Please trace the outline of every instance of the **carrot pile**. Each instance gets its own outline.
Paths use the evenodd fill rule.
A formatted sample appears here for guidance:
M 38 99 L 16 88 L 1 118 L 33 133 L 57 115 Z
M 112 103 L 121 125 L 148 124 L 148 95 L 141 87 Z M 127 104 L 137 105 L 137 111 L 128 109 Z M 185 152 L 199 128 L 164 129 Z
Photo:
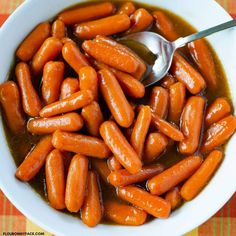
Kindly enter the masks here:
M 66 209 L 77 214 L 80 210 L 82 222 L 91 227 L 96 226 L 103 218 L 121 225 L 143 225 L 149 215 L 158 218 L 168 218 L 172 210 L 180 206 L 184 200 L 188 201 L 196 197 L 211 178 L 219 166 L 223 158 L 223 146 L 236 130 L 236 119 L 232 114 L 232 109 L 228 99 L 221 97 L 209 104 L 201 92 L 216 88 L 218 81 L 215 64 L 210 50 L 203 39 L 187 45 L 189 52 L 196 64 L 196 68 L 178 51 L 174 56 L 170 72 L 162 81 L 152 88 L 148 101 L 140 105 L 139 99 L 144 97 L 145 89 L 140 81 L 147 68 L 146 64 L 136 53 L 109 37 L 120 33 L 124 34 L 148 30 L 152 25 L 169 40 L 175 40 L 179 35 L 170 19 L 161 11 L 149 12 L 143 8 L 138 8 L 131 2 L 126 2 L 117 9 L 110 1 L 76 8 L 62 12 L 52 24 L 45 22 L 41 23 L 29 34 L 16 51 L 16 55 L 19 61 L 15 68 L 16 81 L 8 81 L 0 85 L 0 100 L 8 127 L 14 135 L 28 132 L 34 135 L 41 135 L 41 139 L 31 150 L 17 169 L 15 176 L 22 181 L 28 181 L 35 177 L 41 169 L 45 168 L 47 196 L 51 206 L 58 210 Z M 183 160 L 168 168 L 158 163 L 158 159 L 170 145 L 175 145 L 179 153 L 183 155 Z M 103 199 L 100 184 L 101 180 L 116 191 L 117 197 L 123 200 L 111 199 Z M 67 28 L 74 26 L 74 35 L 83 41 L 80 47 L 67 35 Z M 41 91 L 34 88 L 34 80 L 37 75 L 41 76 Z M 73 70 L 78 77 L 65 77 L 66 70 Z M 73 154 L 72 160 L 68 159 L 68 154 Z M 69 169 L 64 163 L 69 160 Z M 139 186 L 146 183 L 146 189 Z M 104 114 L 104 110 L 108 110 L 110 114 Z

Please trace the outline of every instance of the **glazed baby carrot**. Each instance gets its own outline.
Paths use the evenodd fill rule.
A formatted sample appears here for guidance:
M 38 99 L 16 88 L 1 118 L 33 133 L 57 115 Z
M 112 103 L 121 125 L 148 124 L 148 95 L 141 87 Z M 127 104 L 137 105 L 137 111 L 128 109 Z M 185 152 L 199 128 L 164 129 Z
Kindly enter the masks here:
M 24 128 L 25 121 L 22 107 L 21 102 L 20 93 L 18 87 L 15 82 L 11 81 L 7 81 L 0 85 L 0 101 L 3 109 L 5 113 L 8 125 L 11 131 L 16 134 L 23 132 Z
M 54 21 L 52 25 L 52 36 L 56 38 L 61 39 L 65 37 L 66 33 L 66 29 L 65 25 L 63 21 L 57 19 L 57 20 Z
M 67 37 L 63 37 L 62 39 L 61 37 L 61 41 L 63 45 L 67 43 L 74 43 L 75 45 L 75 43 L 71 38 Z
M 96 159 L 97 158 L 92 158 L 91 163 L 92 163 L 92 167 L 96 170 L 99 175 L 105 183 L 109 183 L 107 181 L 107 178 L 111 172 L 108 167 L 107 162 L 106 160 Z
M 42 96 L 45 103 L 46 104 L 50 104 L 59 100 L 60 92 L 60 87 L 64 77 L 64 72 L 65 66 L 63 62 L 57 61 L 51 61 L 46 63 L 43 70 L 42 87 Z
M 107 179 L 109 183 L 116 187 L 126 186 L 129 185 L 139 183 L 153 177 L 154 176 L 160 173 L 164 170 L 164 167 L 163 166 L 159 164 L 154 164 L 156 165 L 144 166 L 138 173 L 134 174 L 131 174 L 125 169 L 116 170 L 110 173 L 110 174 Z
M 188 47 L 191 55 L 197 65 L 201 73 L 204 77 L 209 88 L 214 90 L 217 86 L 218 79 L 217 74 L 215 63 L 213 57 L 207 44 L 205 40 L 204 39 L 200 39 L 188 44 Z
M 144 151 L 143 160 L 145 163 L 149 163 L 155 160 L 166 148 L 168 144 L 168 139 L 163 134 L 159 133 L 155 132 L 157 133 L 150 133 L 147 138 L 144 147 Z
M 76 25 L 75 29 L 74 34 L 81 39 L 90 39 L 94 38 L 98 35 L 103 35 L 108 36 L 122 32 L 127 30 L 130 26 L 130 18 L 125 14 L 117 14 L 119 15 L 115 15 L 100 19 L 83 23 Z
M 113 156 L 109 158 L 108 157 L 107 162 L 108 168 L 112 171 L 116 171 L 122 169 L 122 166 L 118 160 Z
M 212 124 L 209 128 L 205 133 L 203 139 L 203 143 L 201 148 L 201 152 L 206 153 L 210 151 L 219 146 L 223 145 L 234 133 L 236 129 L 236 119 L 234 116 L 230 115 L 221 120 L 216 123 Z
M 65 183 L 64 168 L 64 164 L 63 157 L 61 152 L 55 149 L 47 156 L 46 160 L 45 169 L 46 180 L 47 192 L 48 199 L 51 206 L 56 209 L 64 209 L 65 207 Z
M 126 98 L 118 82 L 113 74 L 113 73 L 106 69 L 103 69 L 99 71 L 99 80 L 100 88 L 102 95 L 112 114 L 118 124 L 123 127 L 128 127 L 132 124 L 134 117 L 134 112 L 132 108 Z
M 172 124 L 160 118 L 152 112 L 152 123 L 155 127 L 156 128 L 162 133 L 168 137 L 175 141 L 183 141 L 184 139 L 184 137 L 181 131 L 179 131 L 177 127 L 176 127 Z
M 202 158 L 198 156 L 191 156 L 186 158 L 174 165 L 168 169 L 157 175 L 151 179 L 149 180 L 147 185 L 151 193 L 157 195 L 161 195 L 166 192 L 188 178 L 199 168 L 202 162 Z
M 145 211 L 135 207 L 119 203 L 120 202 L 112 201 L 105 201 L 104 204 L 104 211 L 105 217 L 106 219 L 116 223 L 122 225 L 136 226 L 141 225 L 145 223 L 147 217 L 147 213 Z
M 57 130 L 53 135 L 53 137 L 52 142 L 54 147 L 60 150 L 62 150 L 77 153 L 88 156 L 99 158 L 105 158 L 109 157 L 111 153 L 109 149 L 102 140 L 94 137 L 79 134 L 67 132 L 65 132 Z
M 79 84 L 79 80 L 76 78 L 71 78 L 69 77 L 64 80 L 63 81 L 61 85 L 60 99 L 62 100 L 67 98 L 71 96 L 73 94 L 79 91 L 80 89 Z
M 120 187 L 117 189 L 117 193 L 120 198 L 131 203 L 132 204 L 138 207 L 139 207 L 155 217 L 160 218 L 166 218 L 169 216 L 171 208 L 170 203 L 163 199 L 157 196 L 155 196 L 140 188 L 131 186 L 128 186 L 124 187 Z
M 26 114 L 27 114 L 32 117 L 34 117 L 38 116 L 40 111 L 42 107 L 41 102 L 38 95 L 33 86 L 31 79 L 30 71 L 28 65 L 22 62 L 17 64 L 15 71 L 17 79 L 21 93 L 23 108 Z
M 112 14 L 114 10 L 114 7 L 112 3 L 108 2 L 104 2 L 104 3 L 95 4 L 87 6 L 79 7 L 69 10 L 67 10 L 59 14 L 58 19 L 59 19 L 65 23 L 67 25 L 71 25 L 82 22 L 96 19 L 100 18 L 105 17 Z
M 152 90 L 150 97 L 149 104 L 155 114 L 159 116 L 160 118 L 165 119 L 168 113 L 169 99 L 169 94 L 167 90 L 159 86 L 155 86 Z
M 43 69 L 44 65 L 49 61 L 54 60 L 61 52 L 62 48 L 62 44 L 60 40 L 54 37 L 50 37 L 45 40 L 42 45 L 34 56 L 32 60 L 32 65 L 31 63 L 32 70 L 35 75 L 39 74 Z
M 134 13 L 136 9 L 133 3 L 131 2 L 125 2 L 127 3 L 123 3 L 120 7 L 117 12 L 117 14 L 125 14 L 129 16 Z
M 76 110 L 85 106 L 91 103 L 93 99 L 92 92 L 89 90 L 82 90 L 84 91 L 80 91 L 73 94 L 69 97 L 65 99 L 52 103 L 44 107 L 40 112 L 40 116 L 46 118 L 63 113 L 64 113 Z
M 137 119 L 133 128 L 130 140 L 130 143 L 140 158 L 141 159 L 142 159 L 144 144 L 149 128 L 151 121 L 151 110 L 149 106 L 142 106 L 138 114 Z
M 79 74 L 79 70 L 83 67 L 85 66 L 89 66 L 89 63 L 84 54 L 82 54 L 80 50 L 76 45 L 74 42 L 69 42 L 65 43 L 62 49 L 62 54 L 65 61 L 75 70 L 77 74 Z
M 131 17 L 131 28 L 126 32 L 129 33 L 133 33 L 143 31 L 150 27 L 153 21 L 153 17 L 152 16 L 148 11 L 143 8 L 138 8 Z
M 84 156 L 79 154 L 76 154 L 72 159 L 70 164 L 66 183 L 65 202 L 66 208 L 71 212 L 78 212 L 82 205 L 84 200 L 86 187 L 88 170 L 88 161 L 87 157 Z
M 113 153 L 115 157 L 122 165 L 125 168 L 131 173 L 133 174 L 138 172 L 141 170 L 142 164 L 138 156 L 134 150 L 123 135 L 122 133 L 116 124 L 112 121 L 105 121 L 100 127 L 100 133 L 105 142 L 110 149 Z
M 172 64 L 171 69 L 172 74 L 176 77 L 178 81 L 183 83 L 189 91 L 190 93 L 195 94 L 196 94 L 202 91 L 206 86 L 205 80 L 204 79 L 199 72 L 192 67 L 180 54 L 176 53 L 174 55 Z
M 226 98 L 224 98 L 220 97 L 222 98 L 217 98 L 207 109 L 205 117 L 205 125 L 208 126 L 213 125 L 211 124 L 215 123 L 229 115 L 231 111 L 231 107 L 229 103 Z
M 174 187 L 174 188 L 167 192 L 165 196 L 165 200 L 169 201 L 171 205 L 171 209 L 173 210 L 177 208 L 181 205 L 182 201 L 182 198 L 180 192 L 179 187 Z
M 164 37 L 168 40 L 173 41 L 177 39 L 178 37 L 178 35 L 173 24 L 169 18 L 163 12 L 159 11 L 155 11 L 154 13 L 153 11 L 153 16 L 156 22 L 155 23 L 157 28 Z
M 184 184 L 181 189 L 181 195 L 184 199 L 188 201 L 192 199 L 198 194 L 211 178 L 217 169 L 221 162 L 223 158 L 223 154 L 221 151 L 215 150 L 209 154 L 200 167 Z
M 44 164 L 47 156 L 53 149 L 52 142 L 52 138 L 51 136 L 47 136 L 43 138 L 39 141 L 39 142 L 29 153 L 21 164 L 17 169 L 15 174 L 17 178 L 21 180 L 22 181 L 28 181 L 30 180 L 37 174 Z
M 75 113 L 67 113 L 67 114 L 59 116 L 57 116 L 49 118 L 40 118 L 30 119 L 28 122 L 27 127 L 28 131 L 34 134 L 45 134 L 52 133 L 58 129 L 60 130 L 67 131 L 71 131 L 71 132 L 80 130 L 83 126 L 83 120 L 81 116 L 79 114 Z
M 42 23 L 41 23 L 26 37 L 19 47 L 16 52 L 16 56 L 23 61 L 28 61 L 33 58 L 34 55 L 43 43 L 50 35 L 51 28 L 49 23 L 48 22 L 44 22 Z
M 101 124 L 102 124 L 104 120 L 103 115 L 100 108 L 99 104 L 97 102 L 93 101 L 93 102 L 82 109 L 81 114 L 84 120 L 88 133 L 93 136 L 99 136 L 99 128 Z
M 86 67 L 82 67 L 79 71 L 79 74 L 80 90 L 90 90 L 92 93 L 95 101 L 98 101 L 98 80 L 96 71 L 90 66 L 84 66 Z
M 170 100 L 169 109 L 169 119 L 174 122 L 178 123 L 185 104 L 186 90 L 184 83 L 178 82 L 169 87 L 169 102 Z
M 84 223 L 90 227 L 93 227 L 97 225 L 100 221 L 102 217 L 102 213 L 103 209 L 101 204 L 100 193 L 99 187 L 98 178 L 95 172 L 91 171 L 88 172 L 87 183 L 87 193 L 84 200 L 81 213 L 81 217 L 83 222 Z
M 169 89 L 171 85 L 173 85 L 176 81 L 174 77 L 172 75 L 168 74 L 161 80 L 161 86 L 165 88 Z

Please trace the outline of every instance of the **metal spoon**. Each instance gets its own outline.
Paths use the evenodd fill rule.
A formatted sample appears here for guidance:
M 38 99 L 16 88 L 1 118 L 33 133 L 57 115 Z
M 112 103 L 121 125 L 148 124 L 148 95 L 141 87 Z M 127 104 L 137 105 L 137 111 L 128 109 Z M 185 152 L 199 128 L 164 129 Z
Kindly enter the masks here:
M 136 41 L 142 44 L 155 55 L 158 57 L 155 62 L 151 71 L 142 82 L 146 87 L 150 86 L 157 82 L 165 76 L 169 70 L 172 62 L 173 56 L 176 50 L 186 45 L 186 44 L 196 40 L 210 35 L 217 32 L 236 26 L 236 20 L 232 20 L 227 22 L 203 31 L 184 37 L 179 38 L 173 42 L 168 41 L 160 35 L 156 33 L 150 32 L 142 32 L 130 34 L 121 38 L 120 40 L 131 40 Z

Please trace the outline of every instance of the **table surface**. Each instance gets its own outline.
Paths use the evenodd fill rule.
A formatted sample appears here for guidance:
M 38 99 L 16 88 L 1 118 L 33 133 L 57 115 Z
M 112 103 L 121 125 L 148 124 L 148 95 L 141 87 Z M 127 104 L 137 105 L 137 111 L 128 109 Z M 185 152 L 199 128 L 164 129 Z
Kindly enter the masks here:
M 236 194 L 234 194 L 230 201 L 226 203 L 224 207 L 220 210 L 210 219 L 202 225 L 188 233 L 184 236 L 236 236 Z M 50 236 L 51 234 L 42 229 L 36 225 L 24 216 L 21 212 L 16 209 L 0 190 L 0 233 L 2 236 L 2 232 L 42 232 L 46 235 Z M 7 18 L 24 0 L 0 0 L 0 27 Z M 236 17 L 236 0 L 217 0 L 217 2 L 223 6 L 235 19 Z

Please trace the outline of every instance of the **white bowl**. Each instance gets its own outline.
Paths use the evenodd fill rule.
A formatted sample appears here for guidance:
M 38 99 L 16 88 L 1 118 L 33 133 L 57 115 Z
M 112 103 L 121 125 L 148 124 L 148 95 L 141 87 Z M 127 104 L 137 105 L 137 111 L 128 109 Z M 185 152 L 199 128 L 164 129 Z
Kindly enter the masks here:
M 0 187 L 12 203 L 24 214 L 30 219 L 43 228 L 56 235 L 75 235 L 86 236 L 90 235 L 99 236 L 118 236 L 122 235 L 137 236 L 141 236 L 150 234 L 163 236 L 184 234 L 201 224 L 213 215 L 226 203 L 236 190 L 236 173 L 235 169 L 236 165 L 235 151 L 236 141 L 236 135 L 231 139 L 227 147 L 224 160 L 222 164 L 214 177 L 203 191 L 193 200 L 185 204 L 171 215 L 169 219 L 162 220 L 158 219 L 152 221 L 142 226 L 137 227 L 133 227 L 106 225 L 101 224 L 94 228 L 89 228 L 77 219 L 59 212 L 48 206 L 30 186 L 17 180 L 14 176 L 16 167 L 8 147 L 5 137 L 2 122 L 0 122 L 0 147 L 1 153 L 0 176 Z M 83 2 L 79 0 L 27 0 L 14 12 L 0 30 L 0 83 L 6 80 L 14 55 L 15 50 L 19 44 L 25 37 L 38 23 L 49 19 L 65 8 L 76 3 Z M 143 2 L 162 7 L 174 12 L 178 15 L 182 17 L 197 29 L 201 30 L 232 19 L 214 0 L 177 0 L 173 1 L 169 0 L 156 1 L 152 0 L 143 0 Z M 209 40 L 219 57 L 223 65 L 230 87 L 234 105 L 236 108 L 236 102 L 235 98 L 236 90 L 236 44 L 236 29 L 232 29 L 210 36 Z

